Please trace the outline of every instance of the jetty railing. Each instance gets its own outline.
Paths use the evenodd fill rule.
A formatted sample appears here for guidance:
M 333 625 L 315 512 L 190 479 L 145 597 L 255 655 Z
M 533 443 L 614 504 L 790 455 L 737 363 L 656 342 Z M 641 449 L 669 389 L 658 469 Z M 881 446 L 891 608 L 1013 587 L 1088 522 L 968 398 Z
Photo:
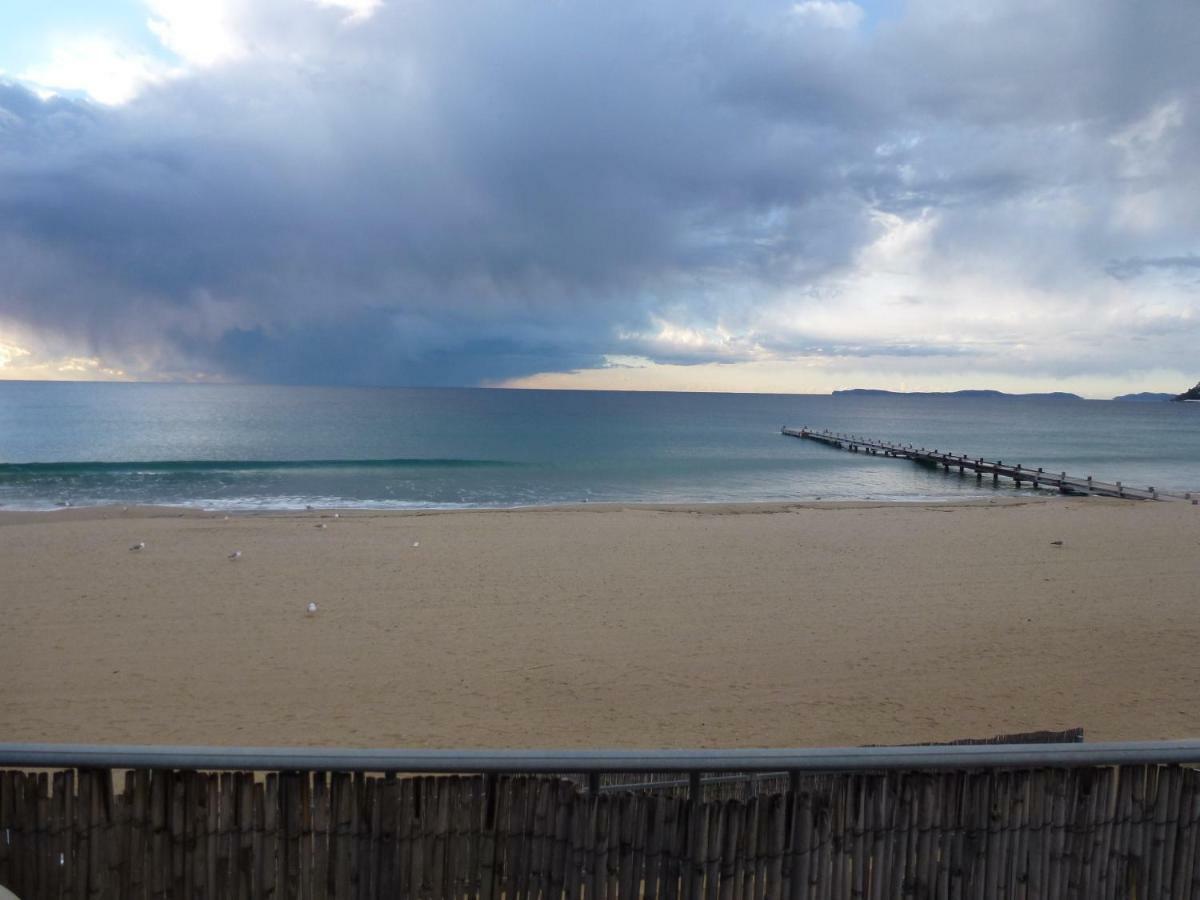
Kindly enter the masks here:
M 1200 888 L 1200 772 L 1200 740 L 1147 743 L 1046 744 L 757 750 L 554 751 L 452 751 L 0 745 L 0 796 L 0 883 L 31 898 L 289 897 L 306 898 L 581 898 L 585 900 L 882 897 L 1190 897 Z M 561 773 L 685 772 L 694 788 L 701 773 L 787 771 L 787 789 L 735 801 L 681 797 L 655 790 L 585 791 Z
M 1041 467 L 1031 467 L 946 452 L 905 443 L 894 443 L 851 434 L 812 429 L 783 426 L 780 431 L 783 435 L 815 441 L 838 449 L 903 459 L 944 468 L 948 472 L 955 468 L 961 475 L 971 471 L 979 481 L 989 474 L 995 484 L 1002 477 L 1012 480 L 1018 489 L 1025 483 L 1035 489 L 1044 487 L 1055 488 L 1062 492 L 1094 495 L 1130 499 L 1161 500 L 1190 500 L 1194 504 L 1199 502 L 1191 492 L 1177 493 L 1158 491 L 1153 485 L 1144 489 L 1124 485 L 1121 481 L 1107 482 L 1094 479 L 1091 475 L 1083 477 L 1069 475 L 1065 471 L 1050 472 Z

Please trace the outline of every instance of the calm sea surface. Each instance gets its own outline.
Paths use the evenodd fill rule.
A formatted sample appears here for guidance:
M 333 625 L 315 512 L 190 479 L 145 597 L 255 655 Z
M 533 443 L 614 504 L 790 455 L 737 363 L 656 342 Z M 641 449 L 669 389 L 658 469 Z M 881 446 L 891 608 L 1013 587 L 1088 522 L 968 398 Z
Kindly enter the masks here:
M 1015 489 L 929 470 L 907 462 L 838 451 L 779 435 L 781 424 L 827 428 L 1168 490 L 1200 490 L 1200 404 L 1111 402 L 1014 398 L 888 397 L 519 391 L 472 389 L 393 389 L 0 382 L 0 503 L 6 508 L 52 508 L 60 504 L 146 503 L 225 508 L 514 506 L 589 501 L 693 502 L 826 499 L 965 499 L 1013 494 Z

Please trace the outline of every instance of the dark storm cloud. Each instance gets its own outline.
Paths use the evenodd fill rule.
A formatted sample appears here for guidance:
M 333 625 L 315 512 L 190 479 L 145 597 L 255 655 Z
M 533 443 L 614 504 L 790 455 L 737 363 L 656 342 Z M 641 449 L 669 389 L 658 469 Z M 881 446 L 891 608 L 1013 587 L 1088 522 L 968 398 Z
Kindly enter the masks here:
M 1195 209 L 1171 209 L 1134 235 L 1113 224 L 1110 195 L 1120 187 L 1197 186 L 1200 163 L 1137 129 L 1162 104 L 1177 104 L 1173 129 L 1197 133 L 1199 15 L 1195 3 L 911 3 L 900 17 L 867 30 L 834 21 L 851 7 L 754 3 L 387 3 L 364 23 L 341 25 L 333 11 L 295 0 L 264 0 L 235 7 L 248 57 L 159 83 L 125 106 L 109 108 L 58 98 L 43 101 L 14 83 L 0 87 L 0 320 L 70 338 L 143 374 L 208 373 L 260 381 L 467 384 L 600 365 L 605 354 L 641 354 L 666 362 L 728 359 L 720 350 L 673 348 L 645 338 L 663 318 L 689 327 L 732 322 L 749 346 L 763 307 L 784 302 L 802 321 L 808 288 L 853 273 L 861 250 L 880 235 L 876 215 L 938 210 L 947 224 L 932 242 L 938 260 L 963 260 L 998 247 L 1040 283 L 1059 287 L 1118 258 L 1116 274 L 1157 263 L 1162 233 L 1197 227 Z M 757 345 L 774 354 L 953 356 L 970 352 L 938 341 L 885 339 L 864 334 L 862 341 L 758 336 Z M 1068 202 L 1080 211 L 1067 228 L 1043 211 Z
M 1110 261 L 1105 270 L 1115 278 L 1123 280 L 1137 277 L 1150 270 L 1185 271 L 1195 270 L 1200 275 L 1200 255 L 1190 254 L 1180 256 L 1153 258 L 1140 258 L 1136 257 Z

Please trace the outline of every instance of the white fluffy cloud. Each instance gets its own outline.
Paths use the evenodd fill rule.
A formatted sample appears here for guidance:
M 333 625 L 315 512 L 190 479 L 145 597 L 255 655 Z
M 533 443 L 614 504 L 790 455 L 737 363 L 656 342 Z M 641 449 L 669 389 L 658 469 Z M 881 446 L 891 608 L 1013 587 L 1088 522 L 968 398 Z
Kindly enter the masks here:
M 152 54 L 127 38 L 123 41 L 109 32 L 69 33 L 56 37 L 49 45 L 48 58 L 19 72 L 20 79 L 46 96 L 58 92 L 81 93 L 104 105 L 125 105 L 147 89 L 169 78 L 190 77 L 198 71 L 237 61 L 271 47 L 295 64 L 304 54 L 292 54 L 286 46 L 280 47 L 277 39 L 287 42 L 287 33 L 270 34 L 272 19 L 277 23 L 287 18 L 287 7 L 253 0 L 142 0 L 146 9 L 145 27 L 162 52 Z M 380 6 L 383 0 L 291 0 L 294 5 L 307 4 L 336 11 L 345 25 L 366 22 Z
M 79 35 L 64 39 L 54 46 L 48 59 L 21 72 L 21 78 L 45 96 L 60 91 L 79 91 L 104 104 L 123 104 L 133 99 L 146 87 L 163 79 L 170 69 L 157 58 L 122 45 L 110 37 L 102 35 Z
M 186 64 L 199 67 L 211 66 L 236 59 L 247 52 L 247 48 L 237 30 L 235 4 L 230 0 L 206 0 L 200 3 L 189 0 L 145 0 L 148 10 L 147 26 L 164 46 Z
M 817 25 L 822 27 L 846 29 L 858 26 L 864 18 L 864 10 L 859 5 L 848 0 L 804 0 L 792 6 L 792 13 L 795 18 L 803 23 Z

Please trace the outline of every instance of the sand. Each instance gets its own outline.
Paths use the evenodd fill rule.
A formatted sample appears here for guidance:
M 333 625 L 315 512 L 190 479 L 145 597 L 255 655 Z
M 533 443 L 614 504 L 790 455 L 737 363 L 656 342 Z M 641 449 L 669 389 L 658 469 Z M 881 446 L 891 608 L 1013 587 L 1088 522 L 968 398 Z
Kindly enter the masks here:
M 0 741 L 448 747 L 633 747 L 812 746 L 933 740 L 1082 725 L 1088 740 L 1200 737 L 1200 506 L 1064 499 L 975 505 L 774 505 L 683 507 L 589 507 L 508 511 L 239 515 L 153 510 L 69 510 L 43 514 L 0 513 Z

